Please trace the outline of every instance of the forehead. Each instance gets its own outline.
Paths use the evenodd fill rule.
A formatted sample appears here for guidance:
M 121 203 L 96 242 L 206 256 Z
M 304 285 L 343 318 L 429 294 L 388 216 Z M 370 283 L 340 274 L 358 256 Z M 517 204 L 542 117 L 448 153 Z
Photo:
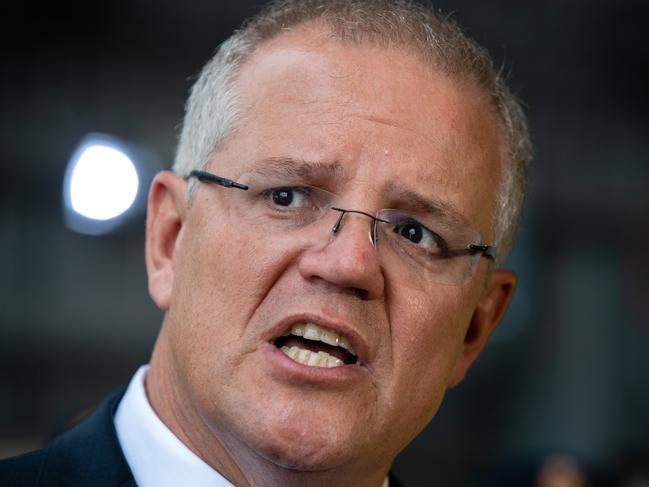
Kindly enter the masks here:
M 387 190 L 416 193 L 457 209 L 461 216 L 479 230 L 490 228 L 496 193 L 500 187 L 503 153 L 499 127 L 488 105 L 475 86 L 448 78 L 403 49 L 343 43 L 332 39 L 326 30 L 300 28 L 282 35 L 261 46 L 242 67 L 236 84 L 242 111 L 240 123 L 222 151 L 230 166 L 233 160 L 244 169 L 270 158 L 286 158 L 340 165 L 345 178 L 352 181 L 355 190 L 372 190 L 374 195 L 388 195 Z M 388 201 L 376 201 L 377 205 L 389 205 Z

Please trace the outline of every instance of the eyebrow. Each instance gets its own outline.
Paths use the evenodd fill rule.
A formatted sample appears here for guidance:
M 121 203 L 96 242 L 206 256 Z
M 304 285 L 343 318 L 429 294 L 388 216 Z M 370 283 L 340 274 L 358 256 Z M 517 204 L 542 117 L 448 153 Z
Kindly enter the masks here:
M 345 168 L 340 162 L 336 161 L 325 162 L 319 161 L 309 161 L 286 156 L 274 157 L 264 159 L 258 162 L 252 171 L 258 174 L 266 176 L 274 176 L 279 175 L 319 181 L 324 180 L 329 181 L 344 180 L 348 179 Z
M 430 214 L 440 218 L 450 223 L 459 224 L 463 226 L 467 224 L 466 220 L 462 215 L 452 204 L 435 199 L 426 198 L 420 194 L 413 191 L 397 187 L 390 185 L 391 187 L 388 193 L 393 195 L 393 199 L 397 200 L 401 205 L 406 207 L 408 210 L 417 212 Z

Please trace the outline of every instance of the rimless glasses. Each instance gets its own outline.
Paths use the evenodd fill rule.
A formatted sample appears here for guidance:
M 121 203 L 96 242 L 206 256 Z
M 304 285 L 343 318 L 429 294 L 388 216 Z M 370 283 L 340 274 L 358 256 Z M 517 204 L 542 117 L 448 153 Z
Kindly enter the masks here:
M 337 195 L 329 191 L 293 180 L 290 176 L 272 175 L 261 173 L 246 173 L 235 181 L 204 171 L 193 170 L 189 175 L 200 181 L 238 190 L 231 193 L 230 218 L 240 231 L 248 228 L 265 238 L 285 240 L 287 244 L 296 240 L 305 241 L 312 238 L 320 242 L 327 233 L 332 239 L 342 231 L 346 215 L 358 215 L 369 218 L 371 222 L 369 238 L 378 254 L 379 261 L 383 267 L 404 276 L 414 285 L 432 282 L 453 285 L 466 284 L 474 275 L 481 256 L 493 261 L 495 257 L 495 247 L 482 244 L 478 233 L 453 221 L 442 214 L 413 213 L 396 209 L 381 209 L 374 215 L 358 210 L 346 209 L 336 206 Z

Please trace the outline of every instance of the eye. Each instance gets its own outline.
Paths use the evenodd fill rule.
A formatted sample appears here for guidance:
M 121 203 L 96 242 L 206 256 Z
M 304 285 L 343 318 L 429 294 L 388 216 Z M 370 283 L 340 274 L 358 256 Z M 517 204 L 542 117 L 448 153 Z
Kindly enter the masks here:
M 415 220 L 409 218 L 396 223 L 392 231 L 399 235 L 409 242 L 429 253 L 436 254 L 443 254 L 447 251 L 447 247 L 442 237 L 432 231 L 422 224 Z
M 282 188 L 274 188 L 269 191 L 272 200 L 275 205 L 288 208 L 308 208 L 313 206 L 313 202 L 312 202 L 307 189 L 294 187 L 286 187 Z
M 422 239 L 424 235 L 424 232 L 421 225 L 410 223 L 404 224 L 399 232 L 401 235 L 414 243 L 419 243 Z

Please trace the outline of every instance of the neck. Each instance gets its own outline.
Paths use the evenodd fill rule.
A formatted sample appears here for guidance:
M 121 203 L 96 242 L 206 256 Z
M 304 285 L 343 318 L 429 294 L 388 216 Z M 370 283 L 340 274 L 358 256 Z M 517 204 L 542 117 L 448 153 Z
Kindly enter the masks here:
M 174 372 L 165 335 L 165 326 L 163 325 L 152 356 L 150 367 L 145 382 L 147 397 L 152 408 L 163 423 L 191 450 L 200 458 L 233 484 L 239 487 L 285 487 L 309 485 L 315 487 L 337 485 L 352 485 L 360 487 L 381 487 L 389 469 L 389 465 L 381 469 L 371 468 L 353 468 L 343 466 L 322 470 L 304 470 L 283 466 L 261 455 L 255 450 L 228 431 L 220 429 L 199 414 Z

